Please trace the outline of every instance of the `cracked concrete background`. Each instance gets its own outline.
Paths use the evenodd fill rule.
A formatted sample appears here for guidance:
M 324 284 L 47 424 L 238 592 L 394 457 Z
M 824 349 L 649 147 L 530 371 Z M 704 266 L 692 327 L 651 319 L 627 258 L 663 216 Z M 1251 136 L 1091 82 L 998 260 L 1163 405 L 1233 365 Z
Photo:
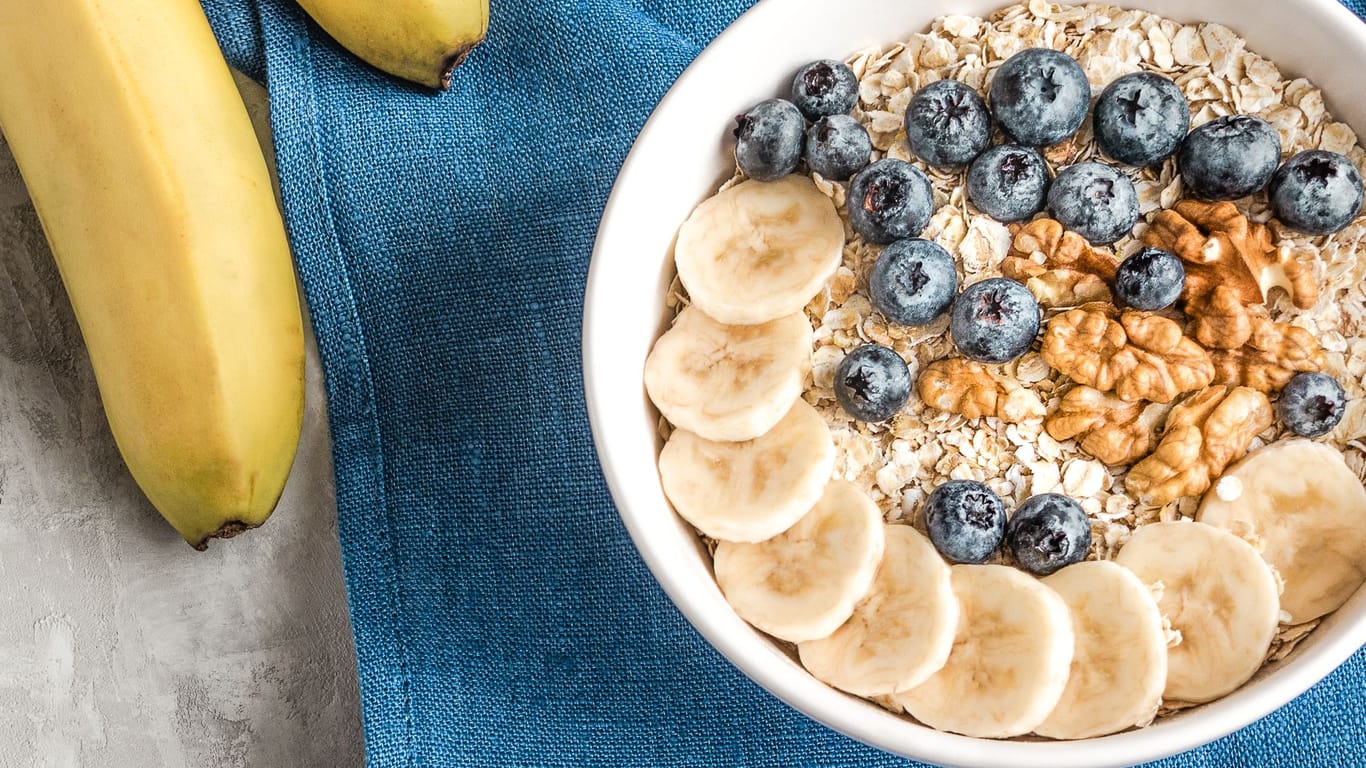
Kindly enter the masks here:
M 207 553 L 193 552 L 145 501 L 121 462 L 107 427 L 78 328 L 8 148 L 0 140 L 0 768 L 239 768 L 349 768 L 363 764 L 356 671 L 342 579 L 323 391 L 316 352 L 310 340 L 306 415 L 299 454 L 281 504 L 265 527 L 232 540 L 212 542 Z M 257 121 L 265 119 L 261 89 L 243 82 Z

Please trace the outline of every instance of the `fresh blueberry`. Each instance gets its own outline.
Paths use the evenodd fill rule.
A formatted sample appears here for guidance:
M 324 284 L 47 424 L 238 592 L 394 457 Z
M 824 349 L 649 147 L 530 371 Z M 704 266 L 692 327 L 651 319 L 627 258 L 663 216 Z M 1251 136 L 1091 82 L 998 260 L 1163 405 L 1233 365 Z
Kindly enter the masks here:
M 1038 576 L 1046 576 L 1068 565 L 1084 560 L 1088 553 L 1091 541 L 1091 529 L 1085 512 L 1075 500 L 1063 495 L 1050 493 L 1032 497 L 1019 506 L 1007 525 L 1006 542 L 1018 563 L 1027 571 Z
M 908 104 L 905 116 L 905 128 L 910 149 L 930 166 L 949 167 L 965 165 L 982 153 L 990 144 L 990 118 L 986 105 L 976 90 L 959 81 L 947 79 L 934 82 L 917 91 Z
M 1157 311 L 1173 305 L 1185 289 L 1185 270 L 1180 258 L 1168 251 L 1153 247 L 1144 247 L 1127 257 L 1117 268 L 1114 284 L 1116 298 L 1125 305 L 1142 311 Z
M 872 147 L 870 138 L 866 130 L 859 121 L 847 115 L 833 115 L 819 119 L 808 129 L 806 140 L 806 156 L 808 167 L 826 179 L 845 181 L 869 164 Z
M 1345 408 L 1345 391 L 1336 379 L 1323 373 L 1298 373 L 1284 387 L 1277 403 L 1277 411 L 1284 425 L 1297 435 L 1308 437 L 1319 437 L 1330 432 L 1342 419 Z
M 954 259 L 944 248 L 929 240 L 914 238 L 898 241 L 886 246 L 873 266 L 869 276 L 869 291 L 872 304 L 891 321 L 908 326 L 921 326 L 929 323 L 947 311 L 957 291 L 958 277 Z
M 795 170 L 802 156 L 805 123 L 800 112 L 792 103 L 779 99 L 769 99 L 758 104 L 743 115 L 737 116 L 734 134 L 737 140 L 735 155 L 740 168 L 749 178 L 763 181 L 773 181 Z
M 1004 536 L 1007 523 L 1005 505 L 999 496 L 983 483 L 969 480 L 951 480 L 936 487 L 925 502 L 924 517 L 930 540 L 941 555 L 952 562 L 965 563 L 982 563 L 990 559 L 1000 546 Z
M 1363 203 L 1363 182 L 1360 174 L 1352 162 L 1341 154 L 1320 150 L 1309 150 L 1295 154 L 1272 176 L 1268 190 L 1270 205 L 1275 216 L 1285 224 L 1305 234 L 1325 235 L 1340 231 L 1358 216 Z
M 852 228 L 866 240 L 878 244 L 887 244 L 900 239 L 917 236 L 927 224 L 933 211 L 933 192 L 928 179 L 918 168 L 902 160 L 887 158 L 869 165 L 853 178 L 847 194 L 848 215 Z
M 893 349 L 877 344 L 867 344 L 848 353 L 837 368 L 834 387 L 835 396 L 840 405 L 855 419 L 868 422 L 883 422 L 895 415 L 908 400 L 911 388 L 911 380 L 907 364 Z
M 1047 207 L 1050 214 L 1066 228 L 1075 231 L 1093 244 L 1109 244 L 1130 233 L 1140 215 L 1136 190 L 1131 180 L 1116 168 L 1102 163 L 1084 162 L 1066 167 L 1057 174 L 1048 192 Z
M 1162 161 L 1174 153 L 1188 132 L 1190 123 L 1190 109 L 1182 91 L 1171 79 L 1153 72 L 1137 72 L 1120 77 L 1107 86 L 1095 104 L 1093 116 L 1094 133 L 1099 147 L 1109 158 L 1133 166 L 1148 166 Z
M 1029 349 L 1040 329 L 1041 310 L 1034 296 L 1021 283 L 1005 278 L 991 278 L 976 283 L 964 290 L 951 306 L 950 334 L 959 351 L 970 359 L 988 363 L 1002 363 L 1017 358 Z
M 1259 117 L 1239 114 L 1216 118 L 1192 130 L 1183 141 L 1178 152 L 1177 161 L 1186 194 L 1210 201 L 1235 200 L 1254 193 L 1266 186 L 1276 170 L 1281 156 L 1280 138 L 1275 128 Z
M 1066 54 L 1047 48 L 1029 48 L 1014 54 L 1002 64 L 994 75 L 989 94 L 991 112 L 1004 131 L 1017 143 L 1028 146 L 1044 146 L 1056 143 L 1073 135 L 1085 120 L 1090 103 L 1091 89 L 1084 71 L 1076 61 Z
M 792 85 L 792 100 L 806 118 L 814 121 L 825 116 L 849 113 L 858 102 L 858 81 L 852 70 L 845 64 L 832 60 L 818 60 L 805 65 L 796 73 Z
M 966 193 L 973 205 L 996 220 L 1007 223 L 1028 219 L 1043 209 L 1050 180 L 1045 158 L 1034 148 L 1011 145 L 1000 145 L 987 150 L 971 163 L 967 177 Z

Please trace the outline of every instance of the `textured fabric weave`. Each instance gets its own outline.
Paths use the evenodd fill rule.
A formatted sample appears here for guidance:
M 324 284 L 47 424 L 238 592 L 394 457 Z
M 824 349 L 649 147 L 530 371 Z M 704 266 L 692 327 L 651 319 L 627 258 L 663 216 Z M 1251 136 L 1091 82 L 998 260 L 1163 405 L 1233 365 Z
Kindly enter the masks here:
M 224 48 L 234 65 L 269 84 L 286 215 L 326 373 L 343 552 L 360 672 L 368 763 L 374 768 L 421 766 L 903 766 L 912 764 L 853 742 L 799 715 L 755 686 L 704 643 L 665 597 L 637 555 L 611 504 L 590 441 L 579 369 L 581 302 L 595 227 L 617 169 L 652 107 L 693 56 L 754 0 L 494 0 L 490 39 L 457 73 L 452 91 L 438 97 L 395 83 L 344 54 L 288 0 L 203 0 Z M 1361 654 L 1298 701 L 1248 729 L 1196 752 L 1159 763 L 1165 766 L 1366 766 L 1366 655 Z

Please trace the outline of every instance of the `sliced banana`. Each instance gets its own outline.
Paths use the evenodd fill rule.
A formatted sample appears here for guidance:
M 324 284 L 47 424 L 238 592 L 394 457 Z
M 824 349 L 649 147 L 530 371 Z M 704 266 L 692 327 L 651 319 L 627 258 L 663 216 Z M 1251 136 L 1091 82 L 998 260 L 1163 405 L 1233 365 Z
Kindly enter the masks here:
M 1022 571 L 999 565 L 953 565 L 952 586 L 961 606 L 955 644 L 945 666 L 920 685 L 897 695 L 895 700 L 918 720 L 934 728 L 982 738 L 1005 738 L 1029 733 L 1043 723 L 1060 699 L 1068 680 L 1074 642 L 1072 624 L 1066 604 L 1057 593 Z
M 1292 440 L 1262 448 L 1229 469 L 1223 477 L 1226 500 L 1216 490 L 1206 494 L 1196 519 L 1253 539 L 1260 545 L 1262 557 L 1275 569 L 1284 583 L 1279 605 L 1294 624 L 1309 621 L 1339 608 L 1366 580 L 1366 490 L 1336 448 L 1304 440 Z M 1230 485 L 1241 490 L 1236 495 L 1229 492 Z
M 787 413 L 795 399 L 800 395 L 811 367 L 813 331 L 804 314 L 788 315 L 760 325 L 726 325 L 718 322 L 693 305 L 680 312 L 672 327 L 657 340 L 645 364 L 645 385 L 650 398 L 671 424 L 713 441 L 746 441 L 767 433 Z
M 1276 629 L 1279 606 L 1277 581 L 1271 570 L 1250 544 L 1225 530 L 1203 523 L 1186 521 L 1149 524 L 1138 529 L 1120 551 L 1114 561 L 1134 572 L 1145 585 L 1160 585 L 1159 609 L 1182 638 L 1168 653 L 1168 675 L 1163 697 L 1179 702 L 1200 703 L 1219 698 L 1244 684 L 1262 665 Z
M 800 311 L 834 274 L 841 262 L 844 243 L 844 226 L 832 201 L 806 176 L 790 175 L 774 182 L 745 181 L 722 191 L 700 204 L 680 228 L 674 252 L 678 273 L 693 303 L 721 322 L 735 324 L 757 324 Z
M 663 448 L 658 464 L 664 491 L 680 515 L 710 538 L 736 542 L 757 542 L 772 538 L 790 527 L 812 507 L 821 496 L 834 468 L 835 454 L 834 440 L 822 415 L 798 397 L 778 424 L 761 436 L 744 442 L 719 442 L 706 439 L 684 429 L 675 430 Z
M 870 588 L 884 551 L 884 533 L 881 512 L 868 496 L 846 481 L 831 481 L 814 507 L 786 532 L 761 543 L 718 542 L 714 555 L 715 576 L 721 591 L 740 617 L 773 637 L 799 643 L 829 636 L 845 622 Z
M 1129 570 L 1106 560 L 1073 564 L 1042 580 L 1062 597 L 1071 612 L 1075 641 L 1075 650 L 1067 685 L 1058 704 L 1035 733 L 1058 739 L 1081 739 L 1109 734 L 1153 720 L 1158 709 L 1167 677 L 1167 643 L 1160 612 L 1151 590 Z
M 885 551 L 870 591 L 856 607 L 852 616 L 829 637 L 801 643 L 798 647 L 800 661 L 815 677 L 835 687 L 860 696 L 881 696 L 912 688 L 943 667 L 952 648 L 959 615 L 958 601 L 953 593 L 949 568 L 925 536 L 906 524 L 885 526 Z

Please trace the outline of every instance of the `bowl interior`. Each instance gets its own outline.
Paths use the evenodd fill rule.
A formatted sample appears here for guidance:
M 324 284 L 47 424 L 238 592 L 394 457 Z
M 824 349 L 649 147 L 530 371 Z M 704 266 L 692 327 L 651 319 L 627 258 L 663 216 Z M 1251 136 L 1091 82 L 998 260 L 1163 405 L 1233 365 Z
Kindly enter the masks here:
M 814 680 L 791 657 L 736 616 L 717 589 L 707 558 L 693 531 L 673 513 L 662 492 L 656 468 L 658 415 L 645 395 L 641 381 L 644 359 L 667 322 L 664 294 L 673 277 L 672 244 L 678 227 L 695 205 L 713 192 L 734 166 L 724 134 L 733 116 L 762 98 L 783 94 L 795 68 L 815 58 L 839 58 L 867 47 L 885 45 L 924 29 L 941 14 L 985 15 L 1009 3 L 998 0 L 845 0 L 837 13 L 824 0 L 763 0 L 712 44 L 682 76 L 648 122 L 623 167 L 602 220 L 589 277 L 584 324 L 584 369 L 590 417 L 601 463 L 617 506 L 645 561 L 675 603 L 707 639 L 749 676 L 798 710 L 849 735 L 892 752 L 930 762 L 968 766 L 1126 766 L 1180 752 L 1233 731 L 1283 705 L 1343 662 L 1366 635 L 1366 589 L 1358 593 L 1283 661 L 1265 667 L 1254 680 L 1230 696 L 1137 730 L 1097 739 L 1070 742 L 977 740 L 925 728 Z M 1289 76 L 1306 76 L 1323 89 L 1330 112 L 1359 130 L 1366 125 L 1366 80 L 1355 74 L 1366 68 L 1366 27 L 1334 0 L 1288 0 L 1271 6 L 1234 0 L 1208 0 L 1195 7 L 1179 0 L 1136 0 L 1127 4 L 1185 22 L 1216 21 L 1231 27 Z

